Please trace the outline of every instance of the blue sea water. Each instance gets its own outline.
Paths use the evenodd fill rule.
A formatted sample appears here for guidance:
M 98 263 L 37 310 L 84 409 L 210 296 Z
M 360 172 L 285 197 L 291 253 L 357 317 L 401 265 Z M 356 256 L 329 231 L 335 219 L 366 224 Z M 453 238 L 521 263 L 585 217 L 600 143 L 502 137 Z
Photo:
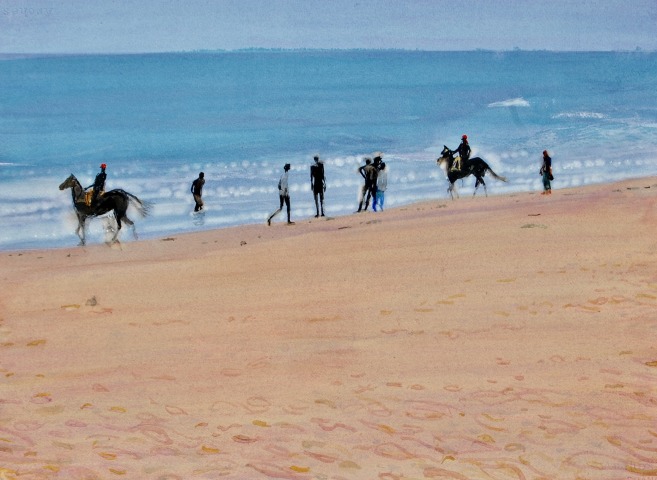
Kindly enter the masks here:
M 100 163 L 108 163 L 107 189 L 122 188 L 156 205 L 150 218 L 135 218 L 140 238 L 158 238 L 181 232 L 263 222 L 278 205 L 277 183 L 284 163 L 289 162 L 293 221 L 315 216 L 308 170 L 314 153 L 323 157 L 327 179 L 326 210 L 331 217 L 354 213 L 361 179 L 356 170 L 364 157 L 381 150 L 389 170 L 388 207 L 447 197 L 445 174 L 434 163 L 444 143 L 454 149 L 467 132 L 474 155 L 483 157 L 508 183 L 488 179 L 489 194 L 540 190 L 541 151 L 548 148 L 553 158 L 555 189 L 657 174 L 657 52 L 575 53 L 529 52 L 289 51 L 247 51 L 169 54 L 6 57 L 0 59 L 0 250 L 61 247 L 77 244 L 70 191 L 58 191 L 58 185 L 73 172 L 85 186 L 92 183 Z M 206 173 L 205 214 L 194 216 L 190 185 L 200 170 Z M 103 222 L 90 221 L 88 238 L 91 243 L 104 240 Z M 470 179 L 459 188 L 469 195 L 474 185 Z M 121 238 L 131 239 L 127 229 Z

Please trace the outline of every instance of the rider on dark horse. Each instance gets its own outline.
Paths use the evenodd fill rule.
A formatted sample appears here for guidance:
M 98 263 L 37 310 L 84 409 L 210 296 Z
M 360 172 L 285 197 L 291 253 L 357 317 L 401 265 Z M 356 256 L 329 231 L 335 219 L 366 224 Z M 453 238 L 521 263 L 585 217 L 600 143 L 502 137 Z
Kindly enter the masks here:
M 450 170 L 456 171 L 460 171 L 465 163 L 469 160 L 471 151 L 468 141 L 468 138 L 466 134 L 462 135 L 462 140 L 460 144 L 454 152 L 458 152 L 459 156 L 455 160 Z
M 96 204 L 98 197 L 104 193 L 105 187 L 105 183 L 107 175 L 105 171 L 107 167 L 105 163 L 100 164 L 101 171 L 97 175 L 93 184 L 86 189 L 93 188 L 93 191 L 91 199 L 90 206 L 94 206 Z

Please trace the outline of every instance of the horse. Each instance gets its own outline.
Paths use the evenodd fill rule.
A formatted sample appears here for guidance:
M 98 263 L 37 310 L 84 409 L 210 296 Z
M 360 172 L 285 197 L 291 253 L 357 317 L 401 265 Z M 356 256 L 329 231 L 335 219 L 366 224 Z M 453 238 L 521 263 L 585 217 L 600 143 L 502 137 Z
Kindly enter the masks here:
M 455 190 L 455 182 L 459 179 L 474 175 L 476 179 L 475 188 L 473 196 L 475 196 L 480 185 L 483 185 L 487 197 L 486 185 L 483 178 L 488 171 L 496 179 L 504 182 L 508 181 L 506 177 L 496 174 L 486 162 L 479 157 L 472 158 L 462 163 L 460 170 L 453 170 L 454 156 L 456 152 L 451 150 L 445 145 L 440 156 L 436 161 L 439 166 L 446 164 L 446 171 L 448 180 L 450 183 L 448 190 L 453 200 L 455 191 L 458 198 L 458 191 Z
M 143 217 L 148 216 L 153 205 L 149 202 L 140 200 L 138 197 L 121 189 L 116 189 L 106 192 L 98 198 L 95 204 L 87 205 L 85 198 L 85 190 L 75 176 L 72 173 L 65 181 L 60 184 L 59 190 L 64 190 L 71 187 L 73 204 L 75 209 L 78 220 L 78 224 L 76 233 L 80 239 L 80 246 L 86 245 L 85 234 L 85 223 L 87 218 L 100 216 L 110 212 L 113 212 L 117 227 L 114 231 L 113 238 L 109 241 L 110 244 L 118 242 L 118 236 L 122 226 L 122 221 L 132 227 L 134 237 L 137 238 L 137 236 L 133 221 L 127 217 L 126 213 L 130 203 L 135 206 L 139 214 Z

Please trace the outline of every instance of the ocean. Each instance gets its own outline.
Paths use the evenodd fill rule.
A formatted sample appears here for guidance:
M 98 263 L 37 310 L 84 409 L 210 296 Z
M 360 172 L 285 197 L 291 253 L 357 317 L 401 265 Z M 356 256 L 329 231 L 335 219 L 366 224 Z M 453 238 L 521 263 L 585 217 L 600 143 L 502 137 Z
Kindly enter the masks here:
M 372 152 L 382 151 L 389 173 L 386 208 L 427 200 L 448 202 L 447 180 L 435 161 L 444 145 L 455 149 L 463 133 L 468 135 L 474 156 L 483 157 L 508 184 L 486 176 L 489 195 L 541 190 L 541 152 L 546 148 L 552 155 L 556 189 L 657 174 L 657 52 L 575 53 L 539 52 L 354 51 L 242 51 L 128 55 L 0 56 L 0 251 L 75 246 L 78 242 L 70 192 L 57 187 L 72 172 L 86 186 L 92 183 L 101 163 L 107 163 L 107 189 L 121 188 L 155 204 L 151 216 L 141 219 L 131 212 L 141 239 L 167 237 L 177 233 L 264 222 L 278 206 L 277 183 L 285 163 L 290 163 L 292 220 L 314 220 L 315 208 L 310 188 L 309 168 L 316 153 L 323 159 L 327 178 L 326 213 L 332 217 L 354 214 L 361 178 L 357 169 Z M 202 170 L 205 174 L 205 213 L 194 215 L 190 184 Z M 107 221 L 91 220 L 88 225 L 88 244 L 105 240 Z M 472 195 L 473 178 L 458 184 L 461 195 Z M 122 241 L 132 241 L 129 228 L 121 234 Z

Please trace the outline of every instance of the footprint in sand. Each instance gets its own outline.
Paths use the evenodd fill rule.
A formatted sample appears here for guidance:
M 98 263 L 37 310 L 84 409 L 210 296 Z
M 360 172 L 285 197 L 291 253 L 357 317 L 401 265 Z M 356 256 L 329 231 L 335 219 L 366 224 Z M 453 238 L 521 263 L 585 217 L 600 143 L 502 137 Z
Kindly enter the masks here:
M 170 405 L 165 405 L 165 409 L 169 415 L 176 415 L 174 416 L 181 415 L 188 415 L 188 413 L 183 409 L 179 407 Z
M 272 403 L 263 397 L 255 396 L 257 397 L 250 397 L 247 401 L 243 406 L 249 413 L 263 413 L 267 412 L 270 408 Z
M 460 392 L 462 389 L 463 388 L 458 385 L 450 384 L 452 385 L 447 385 L 443 387 L 443 389 L 449 392 L 454 392 L 452 393 Z

